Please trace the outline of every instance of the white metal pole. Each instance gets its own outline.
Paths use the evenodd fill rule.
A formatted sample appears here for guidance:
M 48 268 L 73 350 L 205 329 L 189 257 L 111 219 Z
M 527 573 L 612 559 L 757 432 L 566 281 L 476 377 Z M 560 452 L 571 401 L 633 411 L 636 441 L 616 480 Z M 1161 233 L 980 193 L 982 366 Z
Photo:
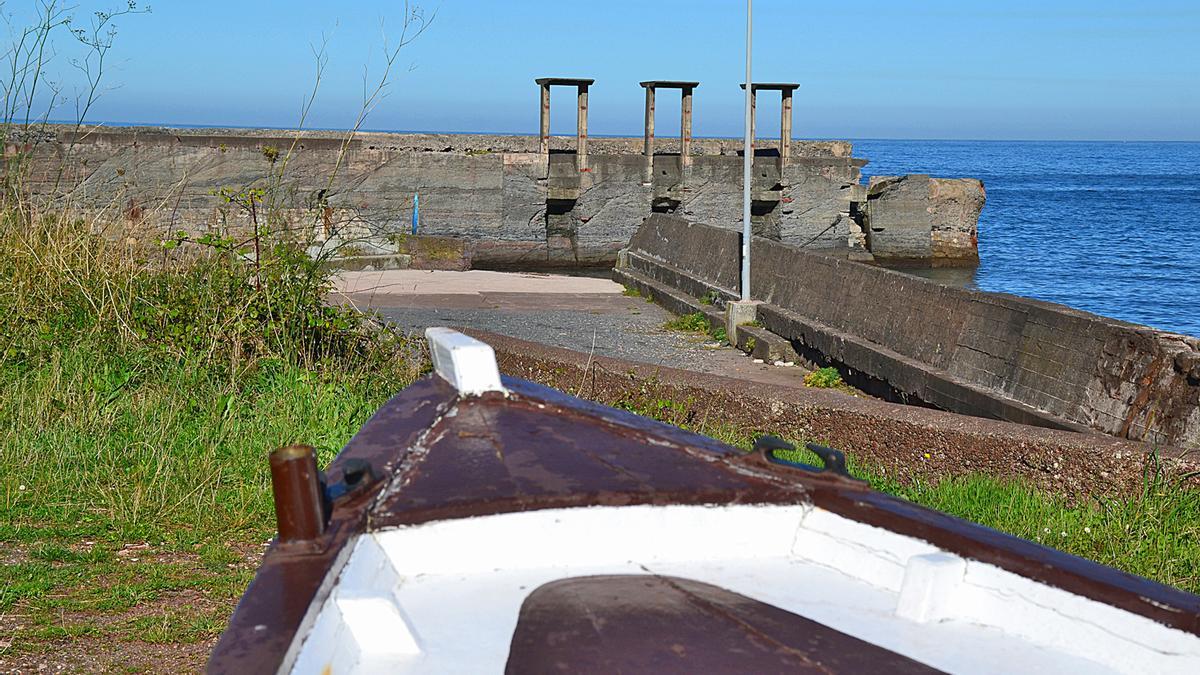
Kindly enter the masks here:
M 751 190 L 753 155 L 753 142 L 752 135 L 753 121 L 752 103 L 753 91 L 751 71 L 752 31 L 752 0 L 747 0 L 746 35 L 745 115 L 744 161 L 743 174 L 743 229 L 741 279 L 741 300 L 746 301 L 750 300 L 750 272 L 751 226 Z

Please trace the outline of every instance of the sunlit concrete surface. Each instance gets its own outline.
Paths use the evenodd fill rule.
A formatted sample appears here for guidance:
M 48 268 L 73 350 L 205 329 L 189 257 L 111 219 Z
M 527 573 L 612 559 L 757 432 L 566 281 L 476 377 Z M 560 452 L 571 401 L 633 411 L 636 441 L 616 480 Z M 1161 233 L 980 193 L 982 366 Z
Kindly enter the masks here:
M 381 271 L 342 272 L 336 279 L 335 291 L 345 294 L 407 294 L 430 295 L 455 294 L 477 294 L 481 292 L 532 293 L 545 294 L 621 294 L 623 287 L 610 279 L 578 276 L 555 275 L 536 273 L 516 273 L 475 270 L 463 271 L 387 270 Z

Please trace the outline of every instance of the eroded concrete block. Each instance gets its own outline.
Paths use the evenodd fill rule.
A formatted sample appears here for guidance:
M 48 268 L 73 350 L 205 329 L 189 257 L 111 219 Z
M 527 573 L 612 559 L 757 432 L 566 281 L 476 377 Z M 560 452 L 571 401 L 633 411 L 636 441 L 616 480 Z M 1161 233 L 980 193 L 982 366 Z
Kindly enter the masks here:
M 727 302 L 725 306 L 725 328 L 727 336 L 733 344 L 738 344 L 738 326 L 755 323 L 757 320 L 758 307 L 763 303 L 755 300 L 736 300 Z
M 867 247 L 876 259 L 883 261 L 929 263 L 935 266 L 962 266 L 978 264 L 977 221 L 987 196 L 982 182 L 975 179 L 949 179 L 933 178 L 927 175 L 907 175 L 903 176 L 875 176 L 870 179 L 867 194 L 865 219 Z

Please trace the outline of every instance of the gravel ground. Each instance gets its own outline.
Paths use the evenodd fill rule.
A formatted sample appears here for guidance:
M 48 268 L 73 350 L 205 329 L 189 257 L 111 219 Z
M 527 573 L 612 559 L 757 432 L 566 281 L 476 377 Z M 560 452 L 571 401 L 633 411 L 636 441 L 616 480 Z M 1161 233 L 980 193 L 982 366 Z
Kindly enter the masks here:
M 384 319 L 404 329 L 419 332 L 430 326 L 470 328 L 582 353 L 666 367 L 784 385 L 802 386 L 804 368 L 757 364 L 739 350 L 717 343 L 706 335 L 667 330 L 662 327 L 675 315 L 642 298 L 624 295 L 622 287 L 608 279 L 525 273 L 399 271 L 343 274 L 332 300 L 375 311 Z
M 471 327 L 544 344 L 587 353 L 594 351 L 597 355 L 713 373 L 724 372 L 731 359 L 748 361 L 732 348 L 720 347 L 708 337 L 665 330 L 661 326 L 674 316 L 655 305 L 639 301 L 640 306 L 631 307 L 620 314 L 597 310 L 587 311 L 557 309 L 537 311 L 522 311 L 486 309 L 406 308 L 379 309 L 380 314 L 402 328 L 419 331 L 430 326 Z

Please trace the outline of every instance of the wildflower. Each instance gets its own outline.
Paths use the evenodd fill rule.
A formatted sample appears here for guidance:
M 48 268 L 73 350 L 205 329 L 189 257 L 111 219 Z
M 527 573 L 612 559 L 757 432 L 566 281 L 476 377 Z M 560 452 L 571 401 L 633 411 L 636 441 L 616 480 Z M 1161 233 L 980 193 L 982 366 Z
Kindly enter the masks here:
M 19 491 L 26 491 L 26 489 L 27 489 L 25 485 L 19 485 Z
M 1086 526 L 1083 528 L 1085 533 L 1091 533 L 1091 528 Z
M 1051 532 L 1050 528 L 1046 528 L 1045 527 L 1044 532 L 1047 533 L 1047 534 Z
M 930 453 L 924 453 L 924 458 L 926 459 L 930 459 L 931 457 Z
M 1067 532 L 1063 531 L 1061 533 L 1060 531 L 1060 536 L 1065 537 L 1067 536 Z

